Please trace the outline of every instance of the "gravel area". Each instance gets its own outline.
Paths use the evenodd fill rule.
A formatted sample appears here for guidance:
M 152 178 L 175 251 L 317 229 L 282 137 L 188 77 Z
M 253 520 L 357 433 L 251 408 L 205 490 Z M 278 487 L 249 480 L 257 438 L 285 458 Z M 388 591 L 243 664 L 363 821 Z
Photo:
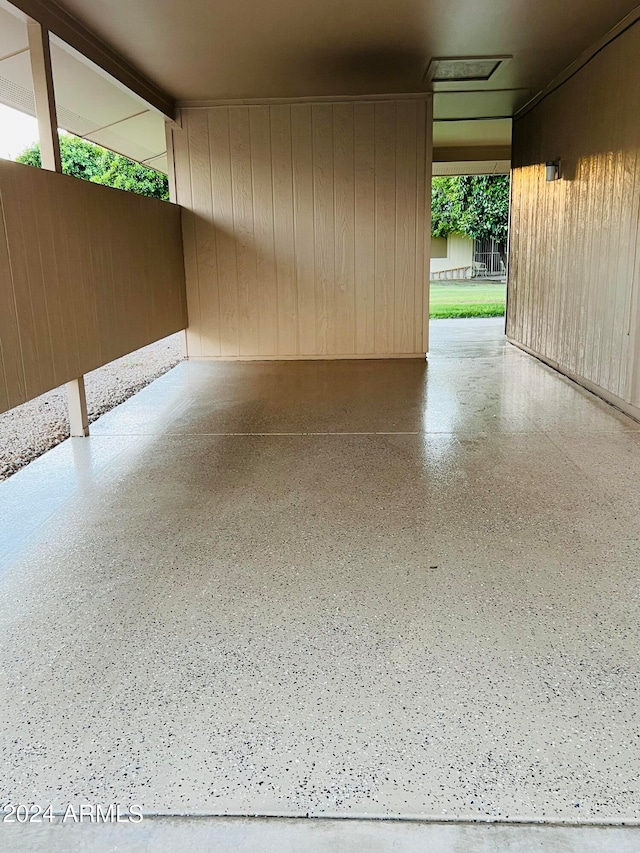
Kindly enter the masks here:
M 40 455 L 69 437 L 69 427 L 64 386 L 60 387 L 37 398 L 0 415 L 0 481 L 5 479 Z M 178 333 L 127 355 L 85 375 L 85 385 L 89 419 L 92 423 L 101 415 L 123 402 L 182 360 L 182 333 Z

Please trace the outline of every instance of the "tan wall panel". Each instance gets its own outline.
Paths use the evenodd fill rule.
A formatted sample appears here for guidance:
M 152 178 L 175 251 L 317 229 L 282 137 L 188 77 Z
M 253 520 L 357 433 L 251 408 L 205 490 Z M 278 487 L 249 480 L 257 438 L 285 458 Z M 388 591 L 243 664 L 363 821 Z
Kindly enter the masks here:
M 179 202 L 184 206 L 185 256 L 189 318 L 189 356 L 213 358 L 295 358 L 403 356 L 422 355 L 427 349 L 426 309 L 429 285 L 423 258 L 428 258 L 429 214 L 425 208 L 430 172 L 430 105 L 424 98 L 384 101 L 224 106 L 182 110 L 182 129 L 173 131 Z
M 640 26 L 636 25 L 614 40 L 572 78 L 514 124 L 511 223 L 507 334 L 515 341 L 635 415 L 640 417 L 640 228 L 640 64 Z M 545 162 L 561 159 L 561 181 L 545 182 Z
M 175 205 L 96 185 L 56 173 L 0 160 L 0 411 L 4 411 L 186 326 L 186 305 L 180 211 Z

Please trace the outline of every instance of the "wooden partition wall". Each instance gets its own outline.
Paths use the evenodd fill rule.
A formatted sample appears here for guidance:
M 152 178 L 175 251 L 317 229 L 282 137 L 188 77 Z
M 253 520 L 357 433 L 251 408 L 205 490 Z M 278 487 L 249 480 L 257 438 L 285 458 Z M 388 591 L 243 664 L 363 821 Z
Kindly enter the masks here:
M 590 62 L 514 124 L 511 223 L 507 334 L 514 341 L 636 417 L 640 417 L 640 67 L 640 25 L 634 25 L 599 52 Z M 560 180 L 545 181 L 545 162 L 560 161 Z
M 0 160 L 0 411 L 4 411 L 186 326 L 186 317 L 180 211 L 176 205 L 101 186 L 45 170 Z
M 184 206 L 183 222 L 189 320 L 188 349 L 190 358 L 337 358 L 425 356 L 428 329 L 429 215 L 431 159 L 429 99 L 422 98 L 390 100 L 218 106 L 181 110 L 182 128 L 173 132 L 178 203 Z

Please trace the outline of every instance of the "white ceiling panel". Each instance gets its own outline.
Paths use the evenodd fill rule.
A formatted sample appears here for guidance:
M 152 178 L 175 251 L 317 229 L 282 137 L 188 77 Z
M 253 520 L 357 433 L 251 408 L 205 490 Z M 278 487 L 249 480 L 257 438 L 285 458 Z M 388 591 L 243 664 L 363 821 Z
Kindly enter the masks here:
M 131 158 L 140 162 L 154 160 L 148 164 L 160 169 L 154 159 L 166 155 L 166 146 L 164 126 L 164 122 L 160 116 L 155 113 L 149 111 L 141 115 L 131 118 L 99 131 L 88 133 L 87 138 L 94 142 L 112 150 L 117 151 L 126 148 Z
M 56 43 L 51 44 L 52 67 L 56 97 L 56 102 L 81 115 L 96 128 L 107 125 L 144 111 L 145 107 L 137 99 L 123 91 Z
M 25 51 L 9 57 L 0 62 L 0 102 L 32 115 L 35 115 L 35 109 L 29 52 Z
M 4 57 L 21 50 L 26 50 L 28 46 L 26 23 L 0 6 L 0 63 Z

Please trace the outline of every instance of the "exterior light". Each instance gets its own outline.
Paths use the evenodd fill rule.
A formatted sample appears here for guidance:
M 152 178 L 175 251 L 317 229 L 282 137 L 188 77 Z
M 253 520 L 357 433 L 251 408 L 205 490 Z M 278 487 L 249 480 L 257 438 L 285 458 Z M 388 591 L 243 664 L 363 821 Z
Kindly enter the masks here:
M 559 161 L 546 162 L 546 181 L 549 182 L 558 180 L 559 176 Z

